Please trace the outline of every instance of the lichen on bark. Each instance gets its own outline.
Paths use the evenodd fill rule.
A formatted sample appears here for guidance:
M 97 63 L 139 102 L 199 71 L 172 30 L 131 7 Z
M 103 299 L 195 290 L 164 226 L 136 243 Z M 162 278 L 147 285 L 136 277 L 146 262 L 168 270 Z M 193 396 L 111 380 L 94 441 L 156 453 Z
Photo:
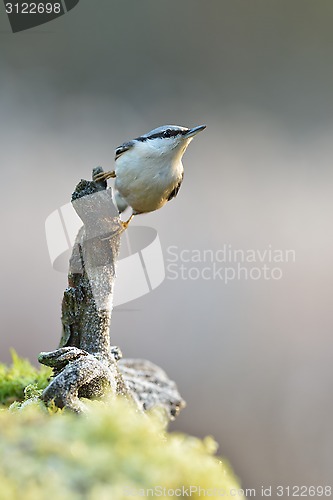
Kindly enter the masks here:
M 64 407 L 77 413 L 85 411 L 86 407 L 81 398 L 102 398 L 110 392 L 132 400 L 140 410 L 145 411 L 157 407 L 163 408 L 169 419 L 173 419 L 185 404 L 178 391 L 175 383 L 169 379 L 163 370 L 147 360 L 123 360 L 119 347 L 111 346 L 109 331 L 110 327 L 117 260 L 119 256 L 120 242 L 124 229 L 117 210 L 112 200 L 112 190 L 107 188 L 105 181 L 99 182 L 80 180 L 72 196 L 72 205 L 84 224 L 79 231 L 73 249 L 69 265 L 68 286 L 64 293 L 62 304 L 62 335 L 58 350 L 41 353 L 38 358 L 40 363 L 52 367 L 54 377 L 41 396 L 42 400 L 47 403 L 53 402 L 60 408 Z M 93 170 L 93 178 L 103 170 L 99 167 Z

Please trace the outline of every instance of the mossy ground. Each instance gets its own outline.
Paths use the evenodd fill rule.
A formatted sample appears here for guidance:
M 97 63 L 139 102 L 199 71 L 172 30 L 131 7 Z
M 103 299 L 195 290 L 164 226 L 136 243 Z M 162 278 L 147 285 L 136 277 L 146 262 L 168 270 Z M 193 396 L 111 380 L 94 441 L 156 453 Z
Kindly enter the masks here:
M 12 364 L 9 366 L 0 363 L 0 407 L 8 406 L 15 401 L 22 401 L 25 397 L 25 390 L 27 386 L 34 385 L 37 390 L 41 390 L 47 386 L 49 377 L 51 376 L 51 369 L 43 366 L 39 369 L 34 368 L 29 361 L 19 357 L 13 349 L 12 352 Z
M 202 440 L 183 434 L 166 432 L 164 420 L 159 412 L 149 415 L 138 414 L 130 404 L 118 397 L 107 403 L 91 402 L 89 415 L 79 416 L 64 411 L 50 412 L 35 397 L 22 405 L 14 404 L 10 408 L 3 406 L 15 400 L 22 400 L 25 386 L 31 384 L 28 396 L 34 396 L 35 392 L 45 386 L 50 373 L 44 369 L 37 370 L 14 354 L 12 367 L 0 366 L 0 398 L 3 408 L 0 413 L 0 500 L 44 500 L 48 498 L 67 500 L 119 500 L 149 497 L 169 498 L 174 496 L 197 499 L 207 496 L 214 499 L 223 498 L 242 498 L 237 493 L 239 486 L 226 462 L 215 457 L 216 445 L 212 438 Z

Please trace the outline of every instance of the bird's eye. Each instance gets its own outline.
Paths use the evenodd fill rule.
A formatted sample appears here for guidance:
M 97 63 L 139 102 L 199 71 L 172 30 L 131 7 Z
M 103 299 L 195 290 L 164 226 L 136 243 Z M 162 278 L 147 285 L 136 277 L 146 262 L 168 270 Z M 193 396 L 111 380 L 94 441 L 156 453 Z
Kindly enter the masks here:
M 163 134 L 165 138 L 170 138 L 172 134 L 172 133 L 171 129 L 166 129 L 168 130 L 165 130 L 164 134 Z

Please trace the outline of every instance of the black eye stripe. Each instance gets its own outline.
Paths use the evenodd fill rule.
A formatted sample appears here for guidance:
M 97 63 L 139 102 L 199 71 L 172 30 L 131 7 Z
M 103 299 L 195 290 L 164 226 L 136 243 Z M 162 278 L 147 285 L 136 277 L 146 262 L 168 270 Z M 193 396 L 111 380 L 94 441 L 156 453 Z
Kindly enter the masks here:
M 142 136 L 135 139 L 136 140 L 142 142 L 153 139 L 158 139 L 175 137 L 180 135 L 184 135 L 188 130 L 187 129 L 183 130 L 167 129 L 166 130 L 159 132 L 146 136 Z

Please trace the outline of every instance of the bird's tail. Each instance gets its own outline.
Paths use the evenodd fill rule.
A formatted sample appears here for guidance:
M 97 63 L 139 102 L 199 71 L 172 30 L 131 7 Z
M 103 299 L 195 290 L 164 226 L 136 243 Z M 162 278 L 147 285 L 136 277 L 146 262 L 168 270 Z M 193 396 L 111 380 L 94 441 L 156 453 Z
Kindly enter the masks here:
M 119 212 L 120 214 L 125 211 L 128 206 L 129 206 L 128 204 L 118 191 L 115 191 L 115 196 L 114 194 L 116 204 Z

